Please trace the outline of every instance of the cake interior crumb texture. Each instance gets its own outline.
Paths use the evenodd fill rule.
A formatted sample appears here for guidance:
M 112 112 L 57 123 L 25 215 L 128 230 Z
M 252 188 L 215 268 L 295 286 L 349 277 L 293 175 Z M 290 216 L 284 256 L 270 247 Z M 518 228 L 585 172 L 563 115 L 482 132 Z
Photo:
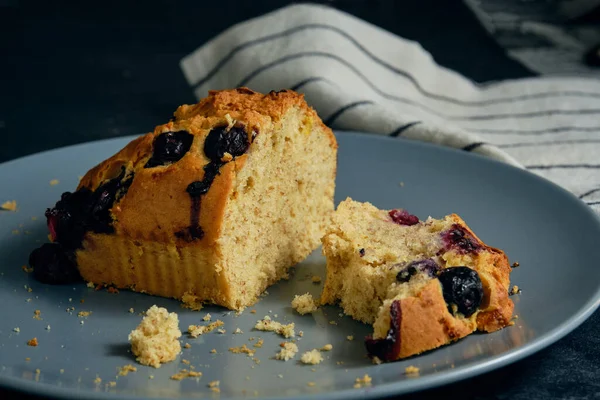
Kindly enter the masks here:
M 321 353 L 318 349 L 313 349 L 313 350 L 303 353 L 301 357 L 301 362 L 305 364 L 310 364 L 314 365 L 319 364 L 323 361 L 323 357 Z
M 299 350 L 297 345 L 295 343 L 291 342 L 285 342 L 281 344 L 281 350 L 276 354 L 275 359 L 280 360 L 287 361 L 291 359 L 296 355 Z
M 333 132 L 324 125 L 313 109 L 308 106 L 301 95 L 291 91 L 272 92 L 265 95 L 242 88 L 234 90 L 213 91 L 198 104 L 179 106 L 172 121 L 155 128 L 153 132 L 134 140 L 118 153 L 89 171 L 81 180 L 79 188 L 86 187 L 93 190 L 124 172 L 123 181 L 131 179 L 128 189 L 120 192 L 110 212 L 115 234 L 87 232 L 82 248 L 76 252 L 80 272 L 85 280 L 177 299 L 187 293 L 196 309 L 201 302 L 213 303 L 238 310 L 254 303 L 268 286 L 288 276 L 288 269 L 302 260 L 318 246 L 333 209 L 337 146 Z M 160 165 L 152 165 L 153 144 L 160 136 L 170 132 L 187 132 L 192 138 L 189 150 L 178 160 Z M 233 156 L 229 152 L 214 163 L 205 150 L 206 138 L 213 132 L 222 132 L 225 137 L 242 130 L 250 145 L 244 154 Z M 189 184 L 206 180 L 211 165 L 219 170 L 207 191 L 195 201 L 187 191 Z
M 265 316 L 262 320 L 257 321 L 254 328 L 257 330 L 275 332 L 280 335 L 286 338 L 295 337 L 295 323 L 283 324 L 277 321 L 272 320 L 269 316 Z
M 178 339 L 182 336 L 178 326 L 179 322 L 177 313 L 170 313 L 164 308 L 154 305 L 146 311 L 146 314 L 137 328 L 130 333 L 129 337 L 132 353 L 136 356 L 136 360 L 141 364 L 159 368 L 161 364 L 174 360 L 181 351 L 181 346 Z
M 295 295 L 295 296 L 291 303 L 292 308 L 296 310 L 299 314 L 304 315 L 316 311 L 318 307 L 315 301 L 310 293 L 306 293 L 302 295 Z
M 388 338 L 391 331 L 395 336 L 393 359 L 402 358 L 444 345 L 467 335 L 476 330 L 491 332 L 507 326 L 511 318 L 514 304 L 508 297 L 510 266 L 503 251 L 488 246 L 475 235 L 458 215 L 452 214 L 440 219 L 429 218 L 423 221 L 412 220 L 410 215 L 398 210 L 394 215 L 404 215 L 404 223 L 395 222 L 388 210 L 381 210 L 369 203 L 362 203 L 347 199 L 341 202 L 323 239 L 323 251 L 327 261 L 327 273 L 320 304 L 339 303 L 345 312 L 357 320 L 373 325 L 374 330 L 372 338 L 376 340 Z M 476 271 L 481 283 L 481 303 L 471 315 L 464 315 L 456 310 L 456 305 L 446 303 L 438 273 L 453 267 L 465 267 Z M 387 360 L 387 355 L 371 354 Z

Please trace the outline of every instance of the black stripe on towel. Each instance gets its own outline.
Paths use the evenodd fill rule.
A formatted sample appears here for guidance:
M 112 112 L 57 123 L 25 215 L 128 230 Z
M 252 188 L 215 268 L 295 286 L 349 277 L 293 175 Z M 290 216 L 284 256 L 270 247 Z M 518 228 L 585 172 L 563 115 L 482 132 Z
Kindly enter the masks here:
M 488 144 L 484 142 L 474 142 L 476 143 L 472 143 L 462 148 L 462 150 L 469 152 L 471 152 L 476 149 L 482 146 L 483 145 Z
M 599 191 L 600 191 L 600 188 L 597 188 L 593 189 L 580 195 L 579 198 L 580 199 L 582 199 L 586 197 Z
M 574 131 L 579 132 L 600 132 L 600 127 L 588 127 L 566 126 L 560 127 L 548 128 L 537 130 L 524 130 L 502 129 L 489 129 L 471 128 L 467 128 L 466 130 L 479 133 L 492 134 L 521 134 L 525 135 L 532 134 L 540 134 L 553 133 L 570 132 Z
M 525 167 L 528 169 L 546 170 L 551 169 L 600 169 L 600 165 L 594 164 L 556 164 L 554 165 L 526 165 Z
M 512 148 L 525 147 L 548 146 L 570 144 L 579 144 L 600 143 L 600 139 L 581 139 L 579 140 L 565 140 L 549 141 L 531 142 L 513 143 L 497 145 L 497 147 L 502 148 Z
M 374 104 L 374 102 L 369 100 L 364 100 L 362 101 L 358 101 L 351 103 L 348 104 L 342 107 L 330 115 L 326 121 L 324 123 L 328 126 L 332 126 L 337 119 L 338 118 L 344 113 L 349 110 L 362 105 L 370 104 Z
M 413 126 L 414 126 L 421 123 L 421 121 L 415 121 L 400 126 L 393 131 L 388 134 L 389 136 L 393 137 L 397 137 L 399 136 L 405 131 Z
M 447 119 L 452 120 L 469 120 L 473 121 L 482 120 L 492 120 L 508 118 L 514 119 L 531 118 L 556 115 L 579 115 L 600 114 L 600 109 L 590 109 L 568 110 L 557 109 L 553 110 L 543 110 L 523 113 L 501 114 L 475 115 L 463 116 L 448 116 Z
M 290 89 L 294 91 L 298 91 L 303 87 L 310 83 L 314 82 L 323 81 L 331 83 L 327 78 L 321 77 L 315 76 L 317 77 L 313 77 L 307 78 L 290 87 Z

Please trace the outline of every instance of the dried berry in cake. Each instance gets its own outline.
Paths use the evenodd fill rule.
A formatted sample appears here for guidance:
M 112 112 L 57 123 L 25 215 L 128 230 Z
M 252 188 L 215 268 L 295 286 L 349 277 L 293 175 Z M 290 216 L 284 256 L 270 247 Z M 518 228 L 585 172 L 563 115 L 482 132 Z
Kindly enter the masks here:
M 411 356 L 453 342 L 477 330 L 491 332 L 509 325 L 514 305 L 508 297 L 510 266 L 504 252 L 486 245 L 472 232 L 461 218 L 454 214 L 438 219 L 420 220 L 404 210 L 380 210 L 368 203 L 361 203 L 348 199 L 340 204 L 323 239 L 323 251 L 327 259 L 327 276 L 321 299 L 322 304 L 339 302 L 345 313 L 362 322 L 373 324 L 374 333 L 365 340 L 368 353 L 386 362 Z
M 287 276 L 287 270 L 317 247 L 333 208 L 337 145 L 333 134 L 299 94 L 289 91 L 260 94 L 245 88 L 213 92 L 197 104 L 180 106 L 171 121 L 134 140 L 119 152 L 87 172 L 74 193 L 67 192 L 46 215 L 53 244 L 32 252 L 31 261 L 36 277 L 51 283 L 69 282 L 81 275 L 86 281 L 168 297 L 193 298 L 197 302 L 215 303 L 233 309 L 240 309 L 255 302 L 266 287 Z

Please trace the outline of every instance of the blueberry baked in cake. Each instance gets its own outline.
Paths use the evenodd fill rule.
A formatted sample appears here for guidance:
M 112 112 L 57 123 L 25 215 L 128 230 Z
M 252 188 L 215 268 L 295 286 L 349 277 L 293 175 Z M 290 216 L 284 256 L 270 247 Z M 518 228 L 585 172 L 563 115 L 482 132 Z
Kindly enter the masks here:
M 514 305 L 508 296 L 511 267 L 503 251 L 485 245 L 457 214 L 452 214 L 440 219 L 429 218 L 423 221 L 403 210 L 381 210 L 370 204 L 347 199 L 339 205 L 323 238 L 323 252 L 327 260 L 327 274 L 321 300 L 323 304 L 339 302 L 345 313 L 362 322 L 373 324 L 374 333 L 366 339 L 366 346 L 370 355 L 384 361 L 391 361 L 415 355 L 455 341 L 476 331 L 493 332 L 510 324 Z
M 332 213 L 336 164 L 337 143 L 332 133 L 298 93 L 286 90 L 261 94 L 246 88 L 212 92 L 196 105 L 184 105 L 178 108 L 171 121 L 134 140 L 119 152 L 87 172 L 74 193 L 67 192 L 46 215 L 52 241 L 31 253 L 30 262 L 38 279 L 52 283 L 73 281 L 81 277 L 90 282 L 180 299 L 185 297 L 237 309 L 253 304 L 266 287 L 287 276 L 288 268 L 302 260 L 317 247 Z

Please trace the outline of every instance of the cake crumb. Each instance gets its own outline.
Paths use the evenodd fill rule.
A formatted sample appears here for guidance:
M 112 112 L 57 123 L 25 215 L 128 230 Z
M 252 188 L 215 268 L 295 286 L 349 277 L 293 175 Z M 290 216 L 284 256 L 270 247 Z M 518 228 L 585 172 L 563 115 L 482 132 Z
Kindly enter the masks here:
M 40 320 L 42 320 L 41 315 L 41 311 L 39 310 L 35 310 L 34 313 L 33 319 Z
M 27 362 L 28 362 L 32 359 L 30 357 L 26 357 L 25 360 Z
M 136 329 L 129 334 L 129 340 L 131 344 L 133 354 L 137 357 L 136 360 L 142 364 L 154 367 L 159 368 L 161 364 L 174 360 L 181 350 L 181 345 L 178 339 L 181 337 L 181 332 L 178 327 L 179 322 L 177 313 L 170 313 L 164 308 L 154 305 L 146 311 L 146 315 Z
M 118 375 L 122 376 L 126 376 L 130 373 L 128 372 L 136 372 L 137 370 L 138 369 L 134 366 L 130 364 L 128 364 L 121 367 L 119 367 Z
M 87 282 L 86 286 L 89 288 L 93 288 L 91 289 L 95 288 L 95 284 L 92 282 Z
M 256 310 L 254 309 L 253 308 L 250 312 L 250 313 L 255 314 L 256 314 Z
M 237 327 L 233 333 L 236 334 L 243 334 L 243 332 L 238 326 L 238 329 Z
M 45 329 L 49 331 L 50 329 L 51 331 L 51 326 L 49 325 L 47 325 Z
M 356 378 L 354 388 L 360 388 L 364 386 L 370 386 L 372 381 L 372 378 L 367 374 L 366 374 L 361 378 Z
M 134 309 L 135 308 L 129 308 L 128 312 L 129 310 L 129 313 L 133 314 L 135 312 Z
M 182 359 L 181 362 L 187 365 L 190 365 L 190 361 L 186 359 Z
M 207 322 L 211 320 L 211 316 L 212 317 L 210 313 L 207 313 L 202 319 L 202 320 Z
M 60 374 L 64 374 L 64 369 L 60 369 L 59 372 Z
M 148 378 L 152 380 L 153 378 L 154 380 L 154 375 L 149 375 L 149 377 Z
M 509 293 L 509 295 L 513 295 L 520 294 L 521 291 L 517 285 L 514 285 L 511 289 Z
M 187 349 L 191 348 L 192 347 L 191 344 L 187 343 L 185 343 L 183 347 Z
M 316 383 L 314 382 L 307 382 L 307 386 L 312 387 L 316 386 Z
M 201 299 L 197 296 L 189 292 L 185 292 L 182 297 L 182 301 L 181 305 L 183 308 L 187 308 L 192 310 L 193 311 L 199 311 L 203 308 Z
M 318 349 L 313 349 L 313 350 L 303 353 L 301 357 L 301 362 L 305 364 L 310 364 L 314 365 L 319 364 L 323 361 L 323 357 Z
M 7 211 L 11 211 L 15 212 L 17 209 L 17 204 L 16 200 L 9 200 L 11 201 L 6 201 L 0 205 L 0 208 Z
M 116 387 L 117 384 L 116 381 L 109 381 L 108 383 L 108 387 Z
M 323 346 L 320 350 L 321 351 L 331 351 L 333 348 L 332 344 L 327 344 Z
M 299 331 L 298 334 L 299 337 L 303 337 L 304 336 L 304 332 L 303 331 Z
M 229 351 L 235 354 L 239 354 L 244 353 L 248 355 L 248 356 L 252 356 L 255 354 L 255 350 L 253 350 L 247 347 L 245 343 L 244 345 L 243 345 L 239 347 L 231 347 L 230 346 Z
M 337 322 L 333 320 L 330 320 L 329 323 L 331 325 L 337 325 Z
M 258 348 L 262 348 L 264 343 L 264 340 L 262 338 L 258 338 L 260 339 L 252 346 Z
M 293 358 L 299 350 L 297 345 L 295 343 L 291 342 L 284 342 L 279 345 L 283 348 L 276 354 L 275 359 L 280 360 L 287 361 Z
M 354 336 L 353 335 L 349 335 L 346 337 L 348 341 L 352 341 L 354 340 Z
M 404 372 L 405 372 L 406 375 L 418 375 L 420 370 L 419 368 L 411 365 L 407 367 L 406 367 Z
M 60 183 L 61 182 L 57 179 L 54 179 L 50 180 L 49 184 L 52 186 L 54 186 Z
M 92 313 L 91 311 L 79 311 L 77 315 L 82 318 L 85 317 L 89 317 Z
M 107 292 L 113 294 L 118 294 L 119 292 L 119 291 L 116 287 L 112 286 L 111 286 L 107 288 Z
M 28 341 L 27 340 L 27 345 L 30 346 L 34 347 L 38 346 L 38 341 L 36 337 L 33 338 Z
M 177 373 L 171 376 L 170 375 L 170 379 L 180 381 L 186 378 L 198 378 L 202 376 L 202 373 L 200 372 L 184 369 L 182 369 Z M 149 379 L 153 379 L 153 377 Z
M 220 393 L 220 387 L 219 389 L 220 383 L 219 379 L 208 383 L 208 386 L 211 390 L 212 391 L 216 393 Z
M 188 328 L 188 334 L 193 338 L 195 338 L 206 333 L 208 333 L 214 330 L 219 327 L 223 326 L 224 322 L 220 320 L 211 323 L 205 326 L 199 325 L 189 325 Z
M 516 268 L 520 266 L 520 263 L 518 262 L 514 262 L 511 266 L 512 268 Z
M 20 333 L 20 328 L 19 327 L 15 327 L 14 329 L 13 327 L 13 331 L 17 333 Z
M 217 333 L 221 334 L 225 334 L 227 332 L 225 331 L 227 330 L 221 328 L 217 329 Z
M 311 294 L 310 293 L 306 293 L 302 295 L 295 295 L 295 296 L 291 303 L 292 306 L 299 314 L 304 315 L 316 311 L 318 307 Z
M 280 335 L 286 338 L 294 337 L 295 333 L 294 328 L 296 324 L 292 323 L 285 325 L 273 320 L 268 316 L 266 316 L 261 320 L 259 320 L 256 324 L 254 328 L 261 331 L 268 331 L 275 332 Z
M 97 385 L 101 384 L 102 380 L 99 376 L 96 376 L 95 380 L 94 378 L 94 383 Z
M 371 358 L 373 364 L 378 365 L 382 364 L 382 360 L 378 357 L 377 356 L 373 356 L 372 359 Z
M 33 272 L 33 267 L 29 267 L 26 265 L 22 265 L 21 268 L 25 273 L 29 273 Z
M 217 352 L 217 350 L 213 348 L 210 352 L 211 353 L 216 354 Z
M 321 283 L 322 279 L 320 276 L 314 275 L 311 279 L 312 283 L 316 283 L 315 284 Z

